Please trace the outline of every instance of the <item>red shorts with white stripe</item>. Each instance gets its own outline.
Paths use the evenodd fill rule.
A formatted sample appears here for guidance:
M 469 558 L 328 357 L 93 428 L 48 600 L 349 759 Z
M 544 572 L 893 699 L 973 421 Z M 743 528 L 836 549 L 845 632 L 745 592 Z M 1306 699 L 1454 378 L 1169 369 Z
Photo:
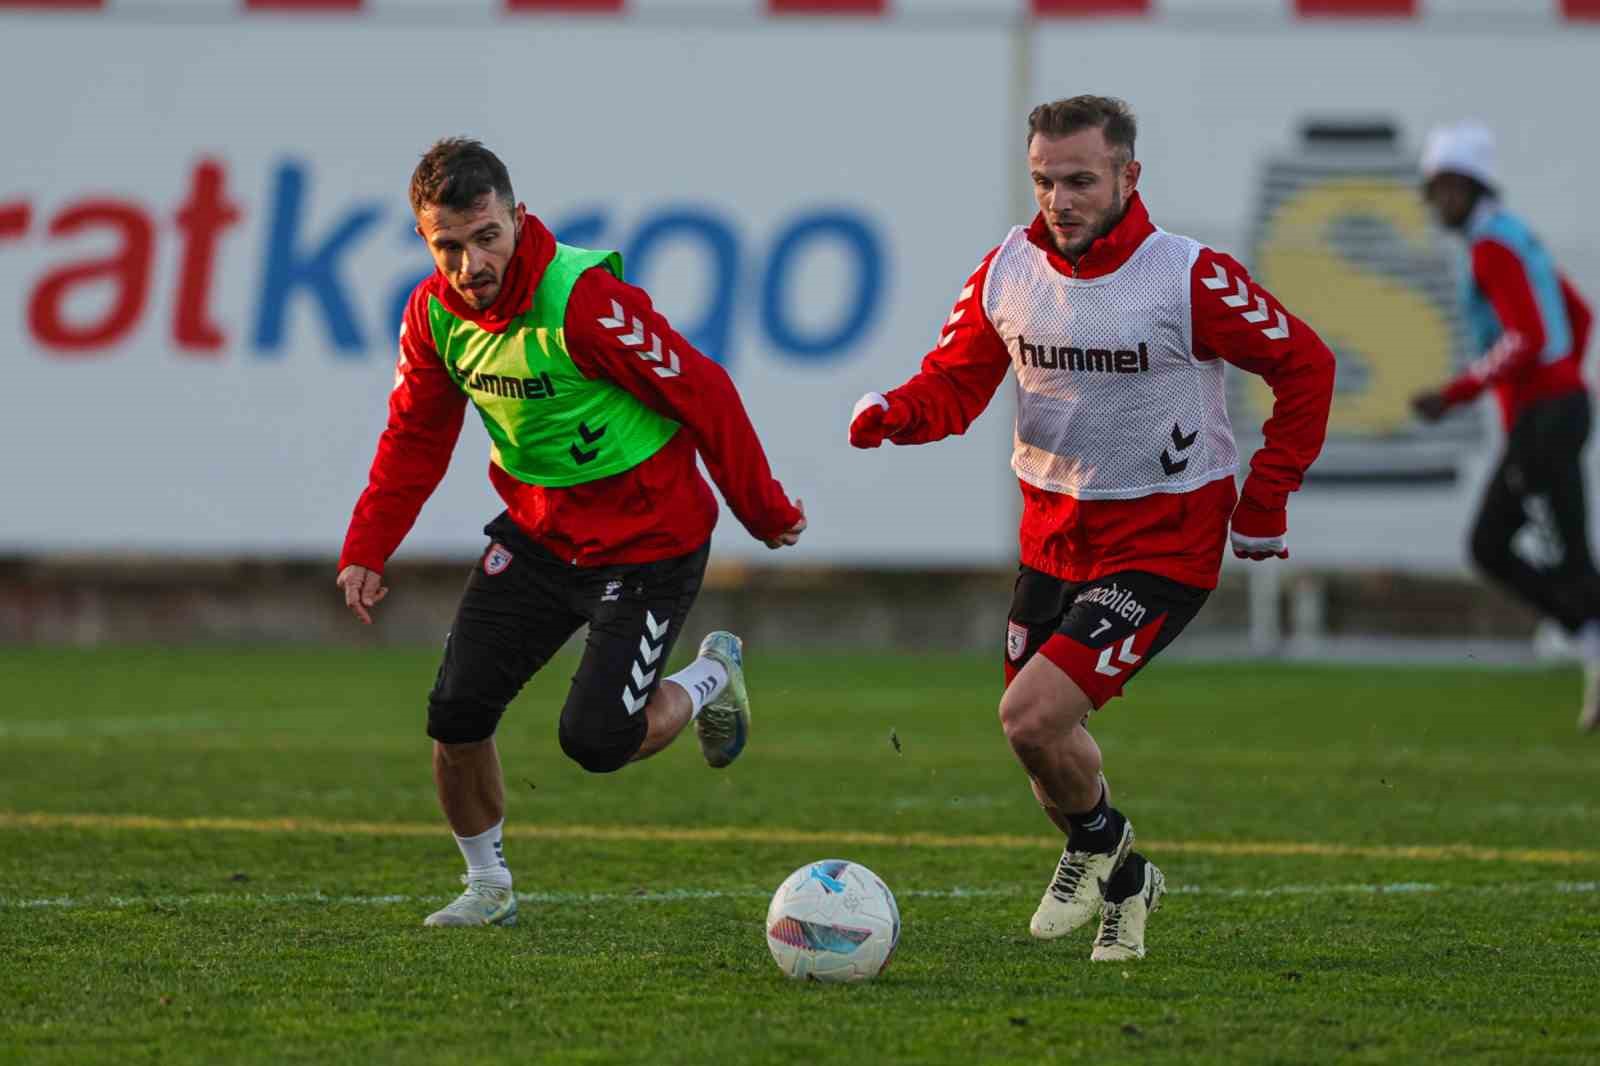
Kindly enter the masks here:
M 1082 583 L 1068 582 L 1022 565 L 1016 584 L 1008 622 L 1005 671 L 1007 685 L 1037 652 L 1055 664 L 1079 686 L 1097 709 L 1121 694 L 1126 683 L 1171 642 L 1195 618 L 1210 592 L 1142 571 L 1125 571 Z

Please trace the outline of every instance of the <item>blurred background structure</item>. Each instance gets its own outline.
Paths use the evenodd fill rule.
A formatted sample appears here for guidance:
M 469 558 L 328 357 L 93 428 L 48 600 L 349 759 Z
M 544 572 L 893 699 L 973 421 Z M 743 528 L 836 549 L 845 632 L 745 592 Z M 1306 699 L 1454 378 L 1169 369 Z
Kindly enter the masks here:
M 1452 251 L 1428 222 L 1412 174 L 1420 138 L 1432 123 L 1476 116 L 1497 131 L 1508 197 L 1591 301 L 1600 298 L 1600 217 L 1580 206 L 1600 171 L 1588 72 L 1600 58 L 1600 0 L 556 0 L 0 0 L 7 146 L 0 175 L 0 642 L 440 640 L 496 499 L 486 480 L 487 442 L 470 418 L 450 474 L 391 567 L 392 592 L 375 633 L 350 623 L 333 592 L 333 564 L 385 416 L 401 302 L 431 264 L 412 227 L 405 189 L 415 159 L 440 135 L 476 135 L 507 160 L 520 198 L 567 242 L 617 249 L 672 321 L 735 377 L 783 483 L 806 502 L 812 525 L 800 550 L 771 556 L 724 513 L 709 590 L 696 613 L 790 645 L 985 647 L 1000 643 L 1017 542 L 1009 383 L 964 441 L 852 454 L 843 432 L 855 397 L 905 380 L 935 338 L 956 290 L 985 252 L 1033 213 L 1023 162 L 1024 116 L 1036 102 L 1086 92 L 1124 96 L 1139 113 L 1143 193 L 1158 224 L 1237 254 L 1340 355 L 1339 389 L 1328 451 L 1290 508 L 1291 561 L 1228 569 L 1205 618 L 1177 647 L 1192 653 L 1529 655 L 1533 618 L 1470 575 L 1463 541 L 1498 433 L 1485 406 L 1424 430 L 1405 401 L 1467 360 L 1458 329 Z M 1231 402 L 1244 447 L 1265 415 L 1254 382 L 1239 380 Z

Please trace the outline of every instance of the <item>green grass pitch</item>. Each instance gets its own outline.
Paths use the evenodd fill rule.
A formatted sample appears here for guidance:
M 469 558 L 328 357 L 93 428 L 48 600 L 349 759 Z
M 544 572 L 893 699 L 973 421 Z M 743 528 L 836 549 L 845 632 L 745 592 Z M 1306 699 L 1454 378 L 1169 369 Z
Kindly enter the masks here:
M 421 721 L 435 650 L 0 650 L 0 1063 L 653 1063 L 1368 1062 L 1600 1062 L 1600 740 L 1573 731 L 1577 681 L 1572 671 L 1157 664 L 1094 721 L 1116 795 L 1173 890 L 1149 929 L 1150 957 L 1137 964 L 1090 964 L 1090 930 L 1048 945 L 1030 940 L 1026 924 L 1059 849 L 1004 744 L 994 715 L 999 669 L 994 657 L 801 655 L 749 648 L 753 744 L 732 769 L 709 771 L 691 738 L 615 776 L 588 776 L 561 757 L 554 728 L 572 662 L 558 661 L 524 691 L 500 730 L 509 794 L 507 851 L 524 901 L 518 928 L 424 930 L 420 918 L 456 892 L 461 861 L 436 812 Z M 828 856 L 869 864 L 897 893 L 905 925 L 899 953 L 880 981 L 848 988 L 790 982 L 771 963 L 761 930 L 768 894 L 793 867 Z

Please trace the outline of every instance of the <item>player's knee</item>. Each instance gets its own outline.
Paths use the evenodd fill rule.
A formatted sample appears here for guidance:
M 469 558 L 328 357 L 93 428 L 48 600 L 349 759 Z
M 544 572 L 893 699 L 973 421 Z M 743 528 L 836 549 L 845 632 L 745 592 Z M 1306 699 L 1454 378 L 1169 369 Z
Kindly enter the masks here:
M 492 743 L 492 737 L 477 741 L 440 741 L 434 745 L 433 759 L 436 765 L 448 771 L 454 771 L 474 763 L 480 756 L 480 752 Z
M 445 746 L 473 744 L 487 740 L 493 736 L 505 708 L 474 701 L 430 700 L 428 714 L 427 735 Z
M 1037 680 L 1024 677 L 1006 689 L 999 706 L 999 719 L 1008 743 L 1019 756 L 1049 749 L 1057 744 L 1084 720 L 1092 707 L 1076 688 L 1064 692 L 1057 686 L 1037 684 Z
M 568 716 L 564 714 L 559 729 L 559 742 L 564 753 L 585 770 L 592 773 L 608 773 L 617 771 L 627 764 L 638 750 L 644 738 L 644 729 L 616 732 L 598 727 L 579 716 Z M 642 727 L 646 724 L 640 719 L 638 724 Z
M 1026 692 L 1018 685 L 1008 688 L 1000 703 L 999 717 L 1003 732 L 1009 744 L 1015 752 L 1022 754 L 1046 748 L 1054 737 L 1059 737 L 1066 730 L 1060 717 L 1047 701 Z

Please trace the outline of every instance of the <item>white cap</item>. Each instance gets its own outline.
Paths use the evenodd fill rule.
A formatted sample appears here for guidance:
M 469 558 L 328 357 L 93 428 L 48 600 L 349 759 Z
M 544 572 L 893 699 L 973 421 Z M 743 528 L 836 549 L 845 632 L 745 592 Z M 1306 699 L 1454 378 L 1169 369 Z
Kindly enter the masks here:
M 1424 179 L 1430 179 L 1440 173 L 1453 173 L 1468 176 L 1492 188 L 1499 186 L 1496 148 L 1493 134 L 1483 123 L 1469 120 L 1433 128 L 1428 134 L 1422 154 L 1421 169 Z

